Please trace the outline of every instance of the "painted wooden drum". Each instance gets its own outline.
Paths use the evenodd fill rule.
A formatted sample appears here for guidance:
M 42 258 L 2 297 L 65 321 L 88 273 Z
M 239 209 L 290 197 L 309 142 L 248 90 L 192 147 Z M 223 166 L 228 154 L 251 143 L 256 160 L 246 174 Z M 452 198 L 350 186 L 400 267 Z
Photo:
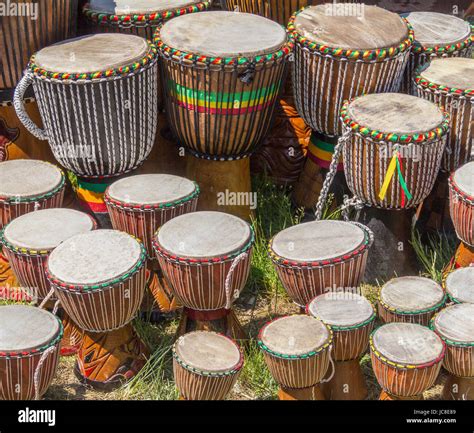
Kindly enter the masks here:
M 424 326 L 428 326 L 432 317 L 445 305 L 447 296 L 441 286 L 433 280 L 424 277 L 409 276 L 392 279 L 383 286 L 378 297 L 378 310 L 380 318 L 386 323 L 397 322 L 417 323 Z
M 269 254 L 280 279 L 288 294 L 293 301 L 302 307 L 306 306 L 315 297 L 329 291 L 352 291 L 358 287 L 364 275 L 368 252 L 373 242 L 373 234 L 369 229 L 361 224 L 341 221 L 324 220 L 300 224 L 286 229 L 277 234 L 269 243 Z
M 52 314 L 36 307 L 21 305 L 1 305 L 0 310 L 0 400 L 23 400 L 38 399 L 46 392 L 54 377 L 59 359 L 59 347 L 63 332 L 63 328 L 60 320 Z
M 388 209 L 408 209 L 419 205 L 431 192 L 441 165 L 449 124 L 448 116 L 433 103 L 414 96 L 396 93 L 366 95 L 346 102 L 341 111 L 341 117 L 346 131 L 350 132 L 350 136 L 343 149 L 344 170 L 348 185 L 353 194 L 370 206 Z
M 381 399 L 414 399 L 422 397 L 423 392 L 430 388 L 434 383 L 440 371 L 445 352 L 445 344 L 437 334 L 422 325 L 409 323 L 390 323 L 377 328 L 370 337 L 370 349 L 373 369 L 378 382 L 383 389 Z
M 474 304 L 474 267 L 466 267 L 457 269 L 448 274 L 444 281 L 443 285 L 451 301 L 457 304 L 462 303 L 469 303 Z
M 141 303 L 145 288 L 145 271 L 146 251 L 141 243 L 127 233 L 111 230 L 96 230 L 88 233 L 78 234 L 61 243 L 49 256 L 46 269 L 48 279 L 67 314 L 84 330 L 94 332 L 114 330 L 128 324 L 135 316 Z
M 139 167 L 150 153 L 154 142 L 157 128 L 157 52 L 155 46 L 140 36 L 118 34 L 97 34 L 69 40 L 44 48 L 32 56 L 24 76 L 16 89 L 14 103 L 18 116 L 27 129 L 38 138 L 48 140 L 55 157 L 63 166 L 78 176 L 97 178 L 121 175 Z M 25 112 L 22 100 L 25 92 L 31 83 L 33 87 L 45 129 L 41 129 L 34 124 Z
M 456 170 L 450 177 L 448 181 L 449 189 L 450 214 L 458 237 L 461 241 L 474 248 L 474 162 L 469 162 Z
M 46 162 L 35 160 L 20 160 L 15 160 L 0 162 L 0 227 L 2 227 L 17 217 L 36 210 L 41 209 L 60 207 L 63 201 L 65 185 L 65 177 L 63 172 L 56 166 Z
M 11 1 L 12 7 L 16 6 L 17 13 L 0 16 L 0 26 L 3 30 L 0 34 L 0 57 L 2 61 L 0 68 L 0 89 L 14 88 L 21 77 L 31 55 L 43 47 L 75 36 L 77 16 L 78 0 L 45 0 L 33 2 L 26 0 Z M 9 6 L 5 3 L 5 9 L 9 11 Z
M 179 143 L 183 144 L 193 155 L 208 159 L 221 160 L 239 159 L 249 155 L 269 130 L 284 78 L 286 60 L 293 46 L 292 40 L 280 25 L 257 15 L 219 11 L 181 16 L 167 22 L 155 32 L 155 42 L 162 58 L 162 77 L 166 99 L 166 110 L 171 128 Z
M 175 382 L 182 398 L 186 400 L 224 400 L 232 390 L 240 374 L 244 361 L 243 353 L 237 343 L 223 335 L 206 331 L 194 331 L 178 338 L 173 347 L 173 369 Z
M 432 59 L 438 57 L 470 57 L 473 42 L 473 38 L 471 26 L 468 22 L 456 16 L 434 12 L 422 12 L 416 11 L 403 14 L 402 15 L 411 25 L 415 33 L 415 38 L 406 69 L 402 81 L 401 91 L 405 93 L 416 94 L 416 87 L 414 81 L 414 76 L 417 69 L 428 62 Z
M 455 57 L 453 58 L 433 58 L 430 63 L 419 68 L 415 75 L 418 95 L 443 107 L 450 114 L 450 130 L 442 166 L 443 170 L 451 172 L 472 159 L 472 150 L 474 138 L 474 119 L 473 115 L 474 85 L 474 59 Z
M 443 397 L 447 399 L 455 399 L 470 400 L 474 399 L 474 304 L 467 303 L 451 305 L 438 313 L 432 320 L 431 327 L 444 341 L 447 347 L 443 365 L 450 374 L 446 382 L 443 393 Z
M 371 303 L 363 296 L 348 292 L 335 292 L 319 295 L 307 305 L 307 313 L 330 326 L 334 336 L 332 357 L 335 362 L 335 372 L 333 378 L 323 387 L 326 398 L 334 400 L 343 400 L 364 399 L 367 395 L 367 388 L 359 362 L 360 358 L 367 350 L 369 343 L 369 337 L 374 328 L 376 313 Z
M 307 391 L 302 399 L 324 399 L 318 386 L 325 376 L 330 364 L 333 339 L 332 330 L 321 321 L 312 317 L 304 315 L 296 315 L 276 319 L 268 323 L 260 330 L 258 338 L 258 345 L 262 349 L 266 363 L 273 377 L 280 386 L 280 399 L 287 399 L 287 396 L 299 396 L 298 390 Z

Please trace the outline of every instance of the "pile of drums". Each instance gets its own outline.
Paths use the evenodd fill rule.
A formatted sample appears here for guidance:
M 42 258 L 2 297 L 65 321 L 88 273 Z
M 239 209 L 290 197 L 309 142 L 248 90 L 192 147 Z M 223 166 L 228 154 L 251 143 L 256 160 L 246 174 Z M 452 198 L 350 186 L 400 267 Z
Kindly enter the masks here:
M 292 184 L 294 204 L 314 211 L 316 220 L 294 225 L 275 234 L 268 243 L 268 256 L 279 279 L 300 314 L 275 318 L 261 328 L 256 341 L 269 371 L 279 387 L 278 397 L 283 400 L 363 400 L 369 395 L 361 363 L 370 364 L 382 390 L 380 400 L 419 399 L 438 379 L 442 367 L 446 370 L 443 399 L 474 399 L 474 189 L 473 132 L 474 70 L 472 29 L 463 19 L 431 12 L 398 13 L 359 3 L 340 4 L 298 0 L 151 0 L 144 2 L 89 0 L 80 10 L 82 36 L 77 37 L 78 2 L 44 0 L 33 17 L 0 17 L 0 272 L 0 290 L 6 305 L 0 305 L 0 399 L 40 399 L 55 377 L 59 356 L 76 356 L 74 372 L 80 382 L 96 389 L 112 390 L 137 376 L 153 354 L 134 325 L 136 316 L 165 319 L 180 311 L 180 321 L 171 351 L 174 378 L 182 400 L 218 400 L 228 398 L 243 369 L 247 334 L 233 307 L 248 282 L 257 235 L 252 224 L 258 198 L 252 189 L 251 167 L 265 172 L 279 184 Z M 441 204 L 448 206 L 460 246 L 439 283 L 413 273 L 410 240 L 413 219 L 441 188 L 444 178 L 447 191 Z M 362 295 L 361 285 L 372 278 L 385 281 L 374 303 Z M 330 193 L 341 206 L 341 220 L 324 219 Z

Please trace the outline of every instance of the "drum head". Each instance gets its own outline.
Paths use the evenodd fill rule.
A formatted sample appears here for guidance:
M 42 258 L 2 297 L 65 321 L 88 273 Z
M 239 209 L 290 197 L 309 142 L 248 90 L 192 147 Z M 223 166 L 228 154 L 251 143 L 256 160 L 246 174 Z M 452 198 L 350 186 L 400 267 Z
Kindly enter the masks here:
M 298 34 L 313 42 L 333 48 L 338 48 L 346 50 L 365 50 L 387 48 L 397 46 L 408 37 L 408 27 L 399 15 L 379 7 L 357 4 L 338 4 L 328 3 L 307 8 L 296 16 L 295 27 Z M 345 6 L 354 10 L 352 11 L 344 11 Z
M 374 347 L 382 356 L 395 363 L 417 365 L 428 363 L 436 360 L 443 353 L 443 344 L 439 336 L 428 328 L 421 325 L 409 323 L 389 323 L 378 328 L 373 334 L 373 343 Z
M 365 238 L 365 232 L 358 226 L 352 223 L 341 221 L 325 220 L 305 223 L 290 227 L 277 234 L 273 239 L 271 247 L 275 254 L 286 259 L 298 262 L 306 262 L 317 261 L 339 257 L 355 250 L 361 246 Z
M 465 90 L 474 88 L 474 59 L 458 57 L 451 57 L 449 58 L 433 58 L 423 71 L 420 73 L 421 77 L 432 83 L 451 88 Z
M 11 198 L 15 197 L 22 198 L 32 197 L 45 194 L 52 191 L 59 186 L 63 178 L 59 168 L 46 162 L 35 160 L 11 160 L 0 163 L 0 197 Z
M 382 287 L 380 294 L 380 298 L 383 303 L 389 307 L 393 308 L 398 311 L 404 312 L 413 313 L 432 308 L 441 303 L 444 297 L 444 292 L 441 286 L 431 279 L 420 277 L 409 276 L 392 279 Z
M 58 208 L 53 209 L 46 209 L 28 213 L 17 218 L 7 225 L 4 232 L 5 239 L 14 246 L 20 248 L 25 248 L 31 250 L 51 250 L 55 248 L 62 242 L 78 234 L 91 231 L 94 227 L 93 220 L 87 214 L 72 209 Z
M 219 11 L 212 11 L 193 14 L 183 15 L 168 21 L 161 30 L 160 37 L 165 44 L 176 49 L 193 54 L 214 57 L 233 57 L 242 56 L 253 57 L 278 51 L 286 43 L 286 31 L 277 23 L 257 15 L 242 13 Z
M 181 257 L 198 258 L 207 258 L 227 256 L 239 250 L 247 244 L 251 237 L 250 225 L 242 219 L 229 214 L 218 212 L 194 212 L 176 217 L 163 225 L 158 232 L 157 240 L 159 245 L 171 254 Z
M 113 199 L 123 203 L 143 205 L 162 204 L 171 203 L 182 199 L 194 193 L 196 189 L 195 183 L 185 178 L 176 176 L 163 174 L 145 174 L 125 178 L 114 182 L 107 190 L 108 195 Z
M 452 45 L 466 40 L 470 35 L 471 31 L 469 23 L 455 16 L 433 12 L 411 12 L 401 15 L 407 19 L 412 26 L 415 33 L 415 40 L 424 48 L 432 47 Z
M 58 73 L 83 74 L 114 69 L 129 65 L 138 61 L 144 58 L 149 50 L 147 41 L 143 38 L 134 35 L 117 33 L 111 33 L 107 34 L 95 34 L 67 40 L 44 48 L 35 54 L 35 64 L 41 68 Z
M 466 164 L 456 170 L 454 174 L 453 180 L 456 186 L 464 193 L 469 196 L 474 196 L 474 161 Z
M 474 304 L 474 267 L 467 267 L 465 268 L 460 268 L 450 273 L 446 279 L 445 284 L 446 290 L 457 302 L 464 303 L 470 303 Z
M 348 292 L 335 292 L 321 295 L 317 297 L 309 304 L 308 311 L 311 315 L 319 319 L 330 326 L 347 327 L 356 326 L 365 322 L 374 316 L 374 309 L 368 300 L 364 297 L 360 295 Z
M 292 356 L 298 356 L 307 355 L 315 351 L 320 348 L 325 344 L 329 342 L 330 337 L 330 333 L 326 325 L 316 318 L 304 315 L 296 315 L 292 316 L 284 317 L 275 320 L 266 325 L 260 335 L 260 341 L 271 351 L 278 354 Z
M 52 314 L 45 310 L 35 307 L 23 305 L 5 305 L 0 307 L 0 352 L 16 352 L 27 351 L 45 346 L 55 338 L 60 331 L 60 324 L 57 318 Z
M 88 8 L 95 12 L 118 15 L 141 14 L 148 14 L 156 12 L 161 12 L 178 9 L 199 3 L 202 0 L 132 0 L 90 0 Z
M 351 118 L 361 125 L 370 129 L 379 131 L 383 133 L 408 134 L 416 134 L 430 131 L 440 126 L 444 119 L 442 111 L 433 103 L 427 100 L 410 95 L 398 93 L 385 93 L 383 94 L 370 94 L 357 98 L 350 103 L 348 107 L 348 113 Z
M 203 372 L 216 373 L 222 373 L 231 371 L 240 365 L 241 358 L 241 354 L 237 345 L 230 339 L 222 335 L 213 332 L 201 331 L 196 331 L 180 336 L 174 347 L 176 356 L 185 364 L 192 368 Z
M 449 306 L 438 313 L 435 317 L 434 322 L 434 326 L 437 332 L 443 337 L 455 342 L 474 344 L 474 304 L 466 303 Z
M 97 230 L 77 235 L 65 241 L 54 250 L 49 257 L 48 264 L 49 271 L 53 278 L 65 283 L 76 285 L 87 285 L 101 283 L 116 279 L 129 271 L 140 261 L 142 250 L 139 242 L 134 238 L 126 233 L 113 230 Z

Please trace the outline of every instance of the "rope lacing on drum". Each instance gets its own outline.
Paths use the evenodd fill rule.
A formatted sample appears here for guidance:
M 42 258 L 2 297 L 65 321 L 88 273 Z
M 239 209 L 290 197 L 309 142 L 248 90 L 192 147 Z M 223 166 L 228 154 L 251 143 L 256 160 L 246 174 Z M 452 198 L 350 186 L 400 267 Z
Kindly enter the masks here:
M 363 200 L 354 195 L 351 199 L 348 195 L 343 195 L 343 204 L 340 209 L 341 209 L 342 214 L 344 221 L 350 221 L 350 211 L 351 207 L 355 208 L 356 212 L 355 221 L 358 221 L 360 214 L 361 210 L 363 209 L 365 205 Z

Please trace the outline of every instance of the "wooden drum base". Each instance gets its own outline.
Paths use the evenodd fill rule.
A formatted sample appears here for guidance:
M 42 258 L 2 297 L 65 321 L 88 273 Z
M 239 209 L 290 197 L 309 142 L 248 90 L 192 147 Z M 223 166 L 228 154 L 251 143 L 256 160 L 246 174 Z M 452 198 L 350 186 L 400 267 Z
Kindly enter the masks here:
M 474 264 L 474 247 L 470 247 L 470 246 L 461 242 L 449 267 L 451 269 L 455 268 L 455 269 L 464 267 L 468 267 Z
M 335 368 L 335 372 L 332 380 L 321 385 L 324 394 L 328 400 L 364 400 L 368 394 L 366 383 L 359 363 L 359 359 L 354 359 L 356 360 L 334 362 Z
M 391 401 L 398 400 L 416 400 L 416 401 L 420 400 L 424 400 L 423 395 L 411 396 L 409 397 L 397 396 L 390 394 L 383 390 L 382 391 L 380 395 L 379 400 L 393 400 Z
M 154 301 L 158 308 L 160 312 L 165 314 L 172 313 L 181 308 L 177 300 L 173 295 L 170 289 L 170 287 L 161 270 L 162 269 L 158 269 L 154 271 L 150 282 L 149 283 L 149 289 Z
M 310 387 L 302 388 L 294 388 L 280 387 L 278 392 L 278 396 L 279 400 L 325 400 L 324 394 L 319 384 Z
M 84 332 L 84 337 L 78 352 L 75 373 L 79 380 L 83 383 L 97 389 L 107 391 L 115 389 L 135 376 L 144 365 L 149 354 L 148 349 L 135 332 L 131 323 L 117 330 L 101 333 Z
M 442 398 L 444 400 L 474 400 L 474 377 L 459 377 L 449 374 L 446 381 L 443 389 Z
M 61 313 L 64 332 L 60 347 L 60 352 L 61 356 L 71 356 L 76 355 L 80 348 L 83 336 L 83 332 L 72 320 L 65 312 Z

